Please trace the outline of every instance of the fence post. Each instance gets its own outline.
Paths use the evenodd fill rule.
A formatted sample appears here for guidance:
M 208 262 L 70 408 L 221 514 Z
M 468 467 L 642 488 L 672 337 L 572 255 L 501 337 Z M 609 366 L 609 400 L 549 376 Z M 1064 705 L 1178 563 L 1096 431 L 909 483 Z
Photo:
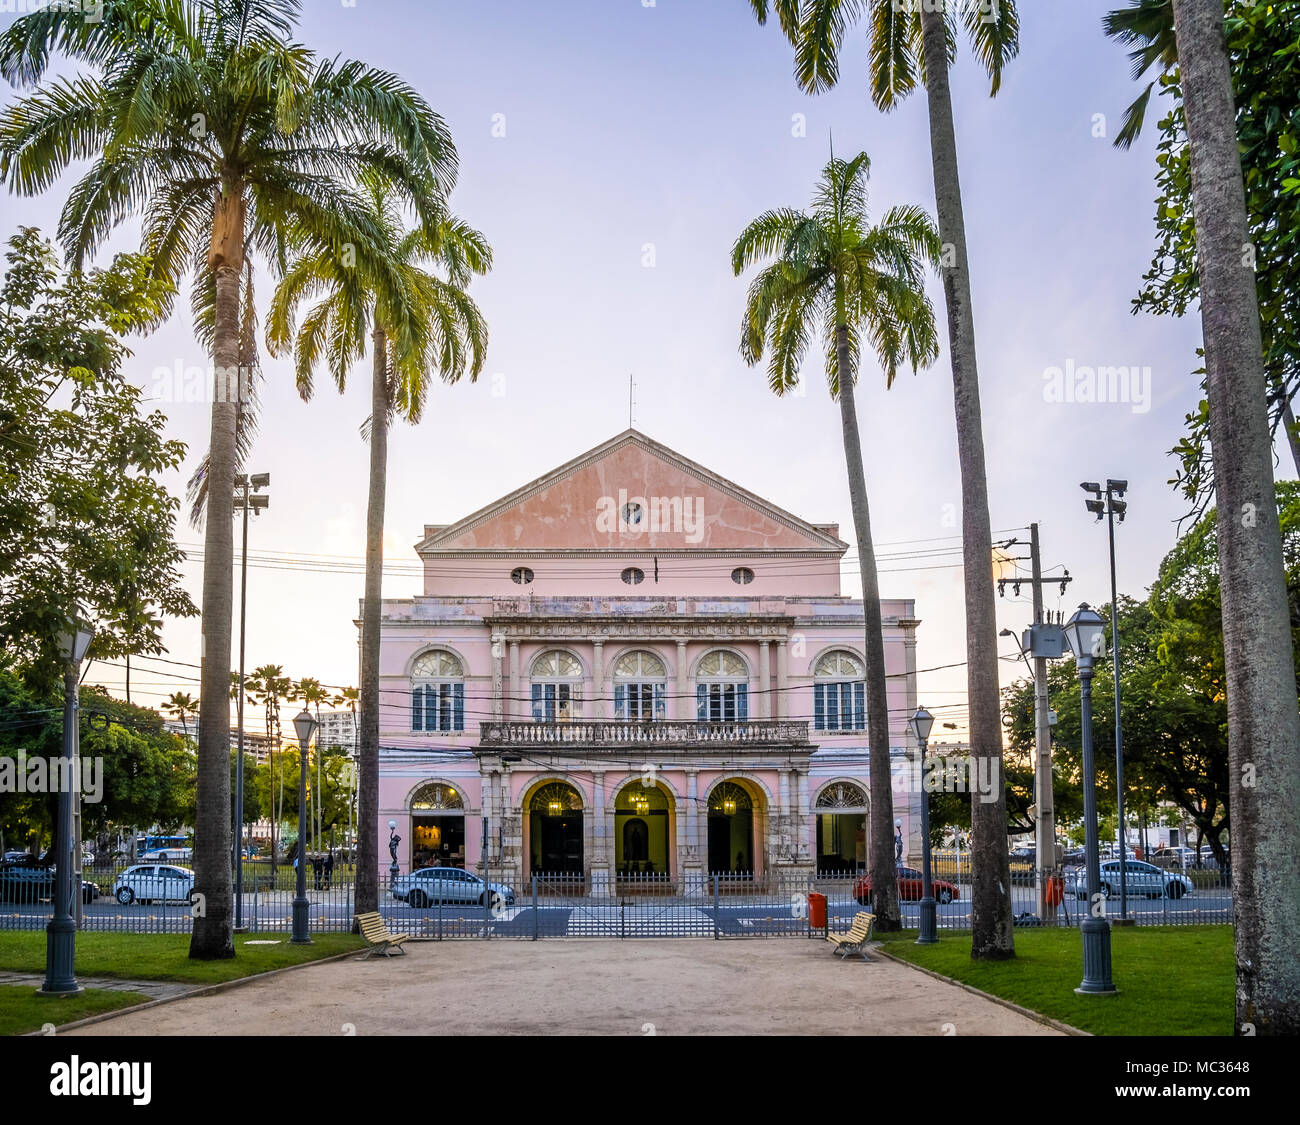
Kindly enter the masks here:
M 719 939 L 718 921 L 719 919 L 719 888 L 720 874 L 715 872 L 713 877 L 714 905 L 714 916 L 713 920 L 714 936 L 715 941 Z
M 539 932 L 538 899 L 538 876 L 534 873 L 531 877 L 532 905 L 533 932 L 532 941 L 538 940 Z

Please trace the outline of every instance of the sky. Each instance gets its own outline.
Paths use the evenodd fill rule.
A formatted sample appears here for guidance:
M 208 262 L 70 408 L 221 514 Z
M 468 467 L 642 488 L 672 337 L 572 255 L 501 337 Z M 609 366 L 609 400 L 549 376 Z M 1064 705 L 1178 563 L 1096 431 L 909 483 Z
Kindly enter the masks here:
M 324 56 L 350 56 L 405 76 L 449 122 L 461 161 L 452 207 L 490 240 L 496 265 L 472 290 L 492 329 L 485 371 L 477 383 L 434 387 L 421 425 L 394 429 L 389 450 L 385 596 L 419 593 L 414 547 L 424 524 L 449 524 L 627 428 L 631 376 L 635 428 L 807 520 L 852 527 L 839 421 L 815 348 L 804 367 L 806 393 L 777 399 L 737 351 L 746 281 L 732 276 L 728 250 L 744 224 L 771 206 L 806 206 L 829 151 L 870 154 L 872 214 L 902 202 L 935 208 L 924 96 L 884 116 L 867 97 L 865 26 L 850 31 L 835 91 L 807 97 L 792 80 L 792 51 L 775 26 L 758 27 L 745 0 L 306 0 L 298 38 Z M 1009 65 L 997 99 L 963 43 L 951 76 L 972 276 L 991 517 L 996 539 L 1023 537 L 1039 522 L 1045 570 L 1074 577 L 1064 597 L 1046 590 L 1049 611 L 1110 601 L 1106 532 L 1084 509 L 1080 480 L 1128 479 L 1131 516 L 1117 530 L 1118 589 L 1142 597 L 1188 506 L 1167 482 L 1176 467 L 1168 456 L 1198 398 L 1199 314 L 1180 321 L 1131 313 L 1153 246 L 1155 123 L 1128 153 L 1110 144 L 1135 93 L 1124 51 L 1101 35 L 1101 16 L 1115 0 L 1021 0 L 1021 56 Z M 271 473 L 270 509 L 252 524 L 250 553 L 290 560 L 249 567 L 247 659 L 338 686 L 357 683 L 357 609 L 361 595 L 368 452 L 358 432 L 368 408 L 368 360 L 359 364 L 342 396 L 323 377 L 310 404 L 298 398 L 288 363 L 264 356 L 263 421 L 249 470 Z M 965 640 L 960 559 L 960 484 L 947 347 L 935 365 L 886 389 L 877 365 L 864 362 L 857 399 L 883 596 L 916 599 L 920 677 L 920 698 L 941 720 L 935 739 L 965 734 Z M 182 300 L 168 325 L 134 344 L 128 376 L 159 398 L 171 436 L 189 443 L 185 466 L 165 481 L 178 497 L 207 443 L 208 406 L 176 395 L 175 371 L 207 364 Z M 132 699 L 155 707 L 174 691 L 197 693 L 199 622 L 166 623 L 167 658 L 133 663 Z M 1116 365 L 1141 372 L 1125 403 L 1062 401 L 1059 373 Z M 71 175 L 43 198 L 1 197 L 0 235 L 31 224 L 52 234 Z M 1029 589 L 998 599 L 999 626 L 1019 631 L 1032 620 Z M 1004 638 L 1003 683 L 1025 672 L 1012 639 Z M 123 668 L 97 663 L 86 680 L 121 687 Z M 139 229 L 128 222 L 106 250 L 133 249 Z M 191 558 L 183 576 L 197 604 L 202 563 Z M 854 550 L 845 567 L 844 594 L 860 596 Z M 182 520 L 180 543 L 200 548 L 203 535 Z M 273 279 L 262 269 L 258 302 L 264 307 Z M 929 291 L 944 324 L 938 278 Z M 0 81 L 0 105 L 18 96 Z

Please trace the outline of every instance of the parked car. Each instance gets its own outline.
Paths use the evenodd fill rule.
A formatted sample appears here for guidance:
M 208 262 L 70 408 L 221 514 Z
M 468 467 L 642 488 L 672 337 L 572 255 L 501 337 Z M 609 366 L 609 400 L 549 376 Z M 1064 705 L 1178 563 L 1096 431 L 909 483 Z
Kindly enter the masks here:
M 187 847 L 168 847 L 144 852 L 138 857 L 141 862 L 173 863 L 193 859 L 193 848 Z
M 120 875 L 114 884 L 113 895 L 121 905 L 128 905 L 137 900 L 143 903 L 175 901 L 174 902 L 190 903 L 194 884 L 194 872 L 187 868 L 157 864 L 141 864 L 130 867 Z
M 923 873 L 918 870 L 900 866 L 897 870 L 899 901 L 920 901 L 923 896 Z M 958 887 L 954 884 L 943 880 L 931 878 L 932 893 L 937 902 L 946 904 L 958 899 L 960 896 Z M 871 895 L 871 877 L 865 877 L 856 881 L 854 888 L 854 895 L 858 903 L 865 906 L 870 905 Z
M 484 904 L 485 895 L 499 896 L 506 906 L 515 904 L 515 891 L 508 886 L 498 883 L 485 884 L 482 878 L 464 869 L 447 867 L 423 868 L 406 875 L 399 875 L 393 882 L 391 890 L 394 898 L 419 908 L 440 902 Z
M 1180 869 L 1195 865 L 1196 853 L 1192 848 L 1180 846 L 1167 846 L 1155 850 L 1150 860 L 1159 867 Z
M 0 901 L 31 904 L 54 897 L 56 883 L 56 873 L 53 868 L 29 864 L 6 864 L 0 871 Z M 86 903 L 94 901 L 99 895 L 99 888 L 94 882 L 82 880 L 82 901 Z
M 1125 877 L 1123 886 L 1128 895 L 1142 895 L 1149 898 L 1164 897 L 1175 899 L 1194 893 L 1192 881 L 1184 875 L 1166 870 L 1149 863 L 1134 860 L 1125 862 Z M 1100 894 L 1108 898 L 1121 892 L 1120 862 L 1116 859 L 1100 863 Z M 1074 891 L 1077 899 L 1087 899 L 1086 869 L 1076 874 Z

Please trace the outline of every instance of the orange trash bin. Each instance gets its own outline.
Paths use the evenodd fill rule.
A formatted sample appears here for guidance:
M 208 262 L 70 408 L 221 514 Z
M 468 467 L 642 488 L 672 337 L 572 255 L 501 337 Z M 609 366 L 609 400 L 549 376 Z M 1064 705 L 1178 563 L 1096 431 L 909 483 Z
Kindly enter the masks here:
M 1047 904 L 1052 907 L 1057 907 L 1061 905 L 1064 899 L 1064 882 L 1061 876 L 1052 874 L 1047 881 L 1044 898 Z
M 827 925 L 827 895 L 811 891 L 808 895 L 808 915 L 810 927 L 816 929 L 825 929 Z

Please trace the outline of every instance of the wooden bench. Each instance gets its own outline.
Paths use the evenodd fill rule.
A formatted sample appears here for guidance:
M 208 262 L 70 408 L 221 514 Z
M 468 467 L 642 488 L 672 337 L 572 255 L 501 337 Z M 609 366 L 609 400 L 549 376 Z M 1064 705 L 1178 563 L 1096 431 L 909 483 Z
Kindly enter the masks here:
M 408 935 L 394 934 L 388 931 L 380 913 L 372 912 L 355 915 L 363 936 L 370 947 L 363 959 L 367 959 L 376 953 L 382 951 L 386 957 L 391 957 L 394 950 L 404 955 L 406 951 L 400 947 L 408 940 Z
M 867 961 L 875 960 L 866 953 L 866 947 L 872 937 L 875 915 L 868 912 L 858 912 L 849 931 L 843 934 L 827 934 L 827 941 L 832 943 L 834 950 L 840 954 L 843 959 L 852 954 L 857 954 Z

